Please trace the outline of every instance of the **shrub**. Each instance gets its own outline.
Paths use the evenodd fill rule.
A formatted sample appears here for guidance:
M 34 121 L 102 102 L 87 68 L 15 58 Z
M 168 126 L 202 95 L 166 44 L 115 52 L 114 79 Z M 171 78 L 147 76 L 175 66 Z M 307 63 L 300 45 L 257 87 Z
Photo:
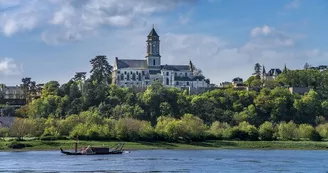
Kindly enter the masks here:
M 311 140 L 313 135 L 315 132 L 315 130 L 311 125 L 307 124 L 303 124 L 299 125 L 299 134 L 300 138 L 305 138 L 303 139 Z
M 230 127 L 230 125 L 229 124 L 225 122 L 223 123 L 217 121 L 215 122 L 214 122 L 210 128 L 210 134 L 212 135 L 217 139 L 223 139 L 224 137 L 225 130 L 226 132 Z
M 324 123 L 326 124 L 320 124 L 320 125 L 316 127 L 316 131 L 319 133 L 322 138 L 328 138 L 328 123 Z
M 16 141 L 12 141 L 14 142 L 10 142 L 8 145 L 8 148 L 13 149 L 22 149 L 26 147 L 33 147 L 31 146 L 33 145 L 20 143 Z
M 262 139 L 260 140 L 270 141 L 275 139 L 274 134 L 275 130 L 274 132 L 274 127 L 272 123 L 267 121 L 265 122 L 261 125 L 260 126 L 258 132 L 259 130 L 259 137 Z
M 9 128 L 0 128 L 0 137 L 8 137 L 9 133 Z
M 244 132 L 241 134 L 246 134 L 245 138 L 240 140 L 249 140 L 254 141 L 258 140 L 259 136 L 257 128 L 253 125 L 251 125 L 247 122 L 245 121 L 241 123 L 238 126 L 238 127 L 241 132 Z
M 285 122 L 281 122 L 278 127 L 278 131 L 279 137 L 283 140 L 298 140 L 299 138 L 299 131 L 297 125 L 293 122 L 291 121 L 287 123 Z

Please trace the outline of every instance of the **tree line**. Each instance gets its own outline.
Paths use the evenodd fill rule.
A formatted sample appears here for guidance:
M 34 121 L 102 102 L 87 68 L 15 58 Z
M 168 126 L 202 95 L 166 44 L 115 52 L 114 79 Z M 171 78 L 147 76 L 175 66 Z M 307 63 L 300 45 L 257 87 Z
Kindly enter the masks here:
M 257 91 L 237 90 L 232 88 L 217 89 L 196 95 L 189 95 L 187 91 L 182 91 L 176 88 L 167 87 L 155 82 L 143 92 L 136 92 L 128 88 L 121 88 L 115 85 L 110 85 L 112 68 L 108 63 L 106 57 L 98 56 L 90 61 L 92 68 L 88 79 L 85 73 L 77 73 L 71 80 L 61 85 L 56 81 L 50 81 L 43 86 L 41 98 L 32 97 L 33 89 L 35 85 L 25 84 L 25 90 L 28 104 L 15 111 L 15 116 L 28 118 L 24 120 L 17 120 L 18 126 L 24 128 L 36 122 L 40 123 L 32 127 L 41 127 L 35 132 L 25 132 L 19 134 L 37 136 L 67 136 L 78 135 L 90 139 L 97 138 L 108 139 L 143 140 L 194 140 L 217 139 L 267 140 L 282 139 L 307 139 L 316 140 L 327 137 L 328 127 L 325 122 L 328 117 L 328 95 L 326 91 L 328 84 L 328 71 L 320 71 L 315 69 L 297 70 L 289 70 L 285 68 L 275 81 L 262 81 L 257 75 L 260 67 L 256 67 L 256 74 L 244 82 L 250 86 L 257 86 L 261 89 Z M 304 86 L 312 88 L 306 95 L 291 94 L 286 86 Z M 12 132 L 17 130 L 6 129 L 6 134 L 10 135 L 23 136 Z

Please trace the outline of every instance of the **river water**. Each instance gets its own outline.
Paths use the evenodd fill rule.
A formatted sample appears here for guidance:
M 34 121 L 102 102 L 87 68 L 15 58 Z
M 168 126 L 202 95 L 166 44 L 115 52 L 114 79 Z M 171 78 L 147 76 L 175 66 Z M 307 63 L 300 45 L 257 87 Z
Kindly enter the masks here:
M 116 173 L 131 172 L 191 172 L 200 173 L 204 172 L 225 173 L 265 173 L 276 172 L 319 173 L 328 173 L 328 151 L 288 150 L 137 150 L 127 154 L 117 155 L 69 156 L 63 155 L 58 151 L 44 151 L 22 152 L 0 152 L 0 172 L 41 173 L 87 172 L 118 172 Z

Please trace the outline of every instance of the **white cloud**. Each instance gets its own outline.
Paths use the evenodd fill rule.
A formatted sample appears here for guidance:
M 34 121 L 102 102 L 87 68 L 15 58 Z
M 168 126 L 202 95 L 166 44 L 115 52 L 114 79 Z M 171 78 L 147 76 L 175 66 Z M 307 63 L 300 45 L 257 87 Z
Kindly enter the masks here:
M 3 76 L 7 76 L 16 75 L 20 74 L 22 69 L 21 68 L 18 64 L 15 63 L 13 59 L 9 58 L 4 58 L 0 60 L 0 75 Z
M 251 36 L 255 37 L 261 35 L 265 35 L 265 36 L 273 33 L 274 31 L 275 33 L 275 29 L 266 25 L 265 25 L 261 27 L 255 27 L 255 28 L 251 30 Z
M 94 35 L 96 30 L 102 26 L 117 27 L 124 27 L 132 25 L 139 22 L 148 16 L 156 12 L 166 11 L 171 9 L 182 3 L 190 3 L 198 1 L 196 0 L 137 0 L 139 1 L 131 0 L 43 0 L 15 1 L 15 3 L 8 4 L 7 1 L 1 0 L 3 6 L 17 5 L 17 8 L 4 11 L 0 17 L 0 26 L 4 35 L 10 36 L 16 33 L 28 30 L 32 30 L 41 25 L 44 30 L 42 37 L 47 43 L 57 43 L 67 41 L 74 41 L 89 34 Z

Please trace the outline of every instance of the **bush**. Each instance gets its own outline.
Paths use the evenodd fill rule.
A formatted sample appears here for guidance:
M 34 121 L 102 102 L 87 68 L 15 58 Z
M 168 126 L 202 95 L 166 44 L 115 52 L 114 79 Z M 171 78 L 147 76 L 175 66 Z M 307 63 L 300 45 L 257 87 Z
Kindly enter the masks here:
M 275 130 L 274 132 L 274 127 L 272 123 L 267 121 L 265 122 L 261 125 L 260 126 L 258 132 L 259 130 L 259 136 L 261 140 L 267 141 L 271 141 L 275 139 L 274 134 Z
M 300 137 L 305 139 L 307 140 L 311 140 L 313 136 L 316 131 L 315 130 L 311 125 L 307 124 L 303 124 L 299 125 L 299 135 Z
M 298 140 L 299 138 L 299 131 L 297 126 L 294 122 L 290 121 L 289 123 L 283 122 L 280 123 L 278 127 L 278 131 L 279 137 L 283 140 Z
M 31 146 L 33 145 L 20 143 L 16 141 L 12 141 L 14 142 L 10 142 L 8 145 L 8 148 L 13 149 L 22 149 L 26 147 L 33 147 Z
M 224 122 L 225 123 L 222 123 L 217 121 L 213 123 L 210 129 L 210 135 L 212 135 L 217 139 L 223 139 L 224 137 L 225 132 L 230 128 L 230 125 L 229 124 Z
M 315 141 L 321 141 L 322 139 L 322 138 L 318 132 L 316 131 L 314 131 L 311 136 L 310 139 L 310 140 Z
M 244 131 L 240 130 L 237 126 L 229 128 L 225 131 L 224 136 L 224 138 L 229 139 L 235 140 L 237 139 L 242 140 L 246 140 L 248 138 L 248 134 Z
M 242 132 L 244 132 L 241 134 L 244 134 L 245 132 L 246 135 L 244 139 L 240 139 L 243 140 L 249 140 L 254 141 L 258 140 L 259 136 L 257 128 L 253 125 L 251 125 L 247 122 L 245 121 L 243 122 L 238 125 L 238 129 Z
M 0 137 L 8 137 L 9 133 L 9 128 L 0 128 Z
M 316 131 L 319 133 L 322 138 L 326 138 L 327 140 L 328 136 L 328 123 L 324 123 L 326 124 L 320 124 L 320 125 L 316 127 Z
M 115 127 L 116 135 L 117 139 L 122 140 L 130 141 L 145 140 L 150 140 L 154 138 L 154 130 L 150 124 L 150 122 L 142 121 L 129 118 L 122 118 L 124 119 L 119 119 Z

